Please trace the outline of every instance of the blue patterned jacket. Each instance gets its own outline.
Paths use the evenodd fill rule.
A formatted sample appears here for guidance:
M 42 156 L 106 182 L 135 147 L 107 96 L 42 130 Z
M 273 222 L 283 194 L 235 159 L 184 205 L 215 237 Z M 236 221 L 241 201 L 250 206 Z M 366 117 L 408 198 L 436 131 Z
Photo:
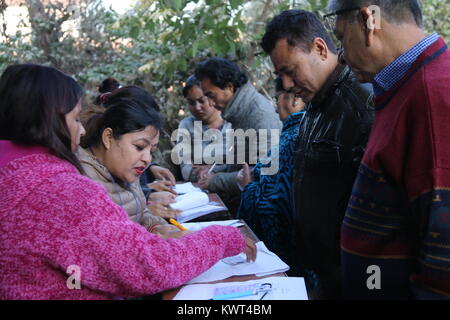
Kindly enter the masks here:
M 263 165 L 260 161 L 257 163 L 253 170 L 254 181 L 246 186 L 242 194 L 240 207 L 238 211 L 238 217 L 245 220 L 250 227 L 255 233 L 266 245 L 269 249 L 279 255 L 281 259 L 291 266 L 291 271 L 300 267 L 291 265 L 292 262 L 291 253 L 294 252 L 291 232 L 292 226 L 292 190 L 291 186 L 292 182 L 294 147 L 304 112 L 299 112 L 290 115 L 284 122 L 279 145 L 279 169 L 277 174 L 271 175 L 261 175 L 261 168 L 270 166 L 270 164 Z

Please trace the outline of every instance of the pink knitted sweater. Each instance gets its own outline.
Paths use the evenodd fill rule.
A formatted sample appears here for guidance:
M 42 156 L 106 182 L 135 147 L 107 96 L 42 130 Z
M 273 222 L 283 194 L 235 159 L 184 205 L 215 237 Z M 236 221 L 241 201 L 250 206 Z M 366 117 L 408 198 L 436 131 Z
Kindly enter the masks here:
M 41 148 L 27 149 L 6 141 L 0 141 L 0 299 L 113 299 L 123 297 L 135 297 L 159 292 L 179 286 L 206 270 L 222 258 L 240 253 L 245 249 L 245 240 L 237 228 L 213 226 L 179 239 L 164 240 L 147 232 L 143 227 L 129 220 L 127 213 L 112 201 L 102 186 L 79 174 L 74 166 L 50 154 Z M 78 266 L 80 271 L 81 289 L 69 289 L 67 285 L 69 275 L 68 266 Z

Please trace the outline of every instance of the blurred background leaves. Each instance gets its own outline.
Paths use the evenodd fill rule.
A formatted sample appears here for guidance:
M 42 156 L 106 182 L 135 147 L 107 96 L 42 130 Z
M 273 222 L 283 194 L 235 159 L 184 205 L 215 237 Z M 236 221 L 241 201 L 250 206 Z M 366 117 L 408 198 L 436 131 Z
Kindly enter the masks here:
M 295 1 L 273 0 L 190 0 L 136 0 L 127 12 L 119 14 L 99 0 L 67 0 L 63 1 L 15 0 L 0 0 L 0 73 L 8 64 L 30 62 L 54 66 L 74 76 L 85 89 L 85 105 L 93 101 L 97 94 L 98 86 L 104 78 L 114 77 L 123 85 L 132 84 L 143 86 L 159 100 L 166 123 L 160 145 L 161 152 L 171 149 L 169 134 L 178 127 L 179 120 L 186 116 L 185 102 L 181 93 L 184 80 L 193 73 L 196 63 L 210 56 L 221 56 L 235 61 L 245 70 L 256 87 L 263 93 L 270 97 L 273 83 L 272 67 L 268 57 L 263 54 L 259 44 L 266 22 L 282 10 L 297 8 L 312 11 L 321 17 L 326 11 L 327 0 L 301 0 Z M 450 0 L 423 0 L 426 29 L 428 33 L 436 31 L 450 42 Z M 6 18 L 6 12 L 15 8 L 22 8 L 25 13 L 12 25 Z

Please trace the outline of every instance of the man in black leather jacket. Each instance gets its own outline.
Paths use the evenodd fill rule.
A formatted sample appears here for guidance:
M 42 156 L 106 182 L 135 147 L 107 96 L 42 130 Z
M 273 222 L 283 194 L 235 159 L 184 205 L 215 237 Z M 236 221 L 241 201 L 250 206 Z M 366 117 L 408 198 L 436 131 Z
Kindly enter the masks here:
M 306 114 L 301 124 L 295 152 L 293 186 L 293 199 L 294 243 L 297 248 L 299 261 L 296 270 L 300 264 L 305 273 L 296 275 L 305 277 L 309 295 L 314 299 L 338 299 L 342 297 L 340 281 L 340 228 L 356 176 L 370 132 L 373 117 L 372 98 L 372 89 L 357 82 L 349 67 L 338 64 L 338 53 L 332 40 L 319 20 L 314 14 L 300 10 L 289 10 L 281 13 L 268 24 L 261 44 L 265 52 L 269 54 L 275 68 L 275 73 L 282 77 L 284 89 L 294 92 L 307 103 Z

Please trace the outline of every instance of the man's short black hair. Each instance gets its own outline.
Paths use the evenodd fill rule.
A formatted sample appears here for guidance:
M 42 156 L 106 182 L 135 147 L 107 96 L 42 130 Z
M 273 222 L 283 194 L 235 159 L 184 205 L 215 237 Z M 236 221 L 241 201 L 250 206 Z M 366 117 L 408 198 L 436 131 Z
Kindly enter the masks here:
M 266 26 L 266 30 L 261 42 L 261 46 L 266 53 L 271 54 L 275 47 L 277 42 L 282 39 L 286 39 L 289 45 L 302 48 L 306 52 L 310 52 L 312 42 L 316 38 L 322 38 L 332 53 L 337 54 L 337 49 L 332 39 L 316 15 L 313 13 L 302 10 L 287 10 L 274 17 Z
M 248 81 L 248 77 L 242 72 L 236 64 L 228 60 L 214 57 L 215 58 L 210 58 L 205 61 L 199 63 L 196 68 L 195 73 L 195 77 L 200 81 L 207 78 L 216 86 L 224 90 L 228 83 L 232 83 L 235 89 L 238 89 Z

